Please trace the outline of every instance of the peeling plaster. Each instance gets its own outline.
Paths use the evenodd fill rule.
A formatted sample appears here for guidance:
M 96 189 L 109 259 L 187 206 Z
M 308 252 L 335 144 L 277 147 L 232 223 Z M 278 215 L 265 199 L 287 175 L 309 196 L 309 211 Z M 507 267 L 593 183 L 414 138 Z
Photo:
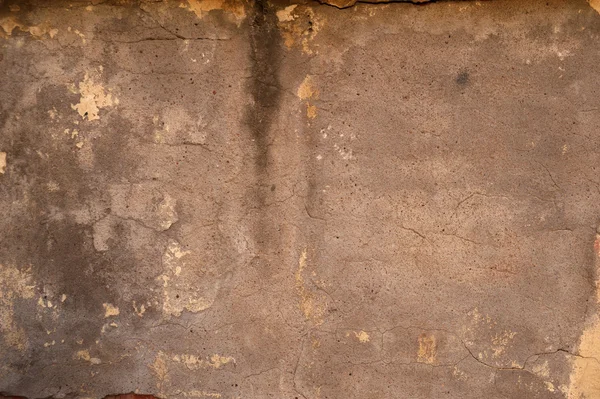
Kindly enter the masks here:
M 188 369 L 193 370 L 208 368 L 218 369 L 227 364 L 232 362 L 235 363 L 235 359 L 230 356 L 223 356 L 216 354 L 210 356 L 205 359 L 195 355 L 189 354 L 176 354 L 178 355 L 173 355 L 172 360 L 177 363 L 181 363 L 185 365 Z
M 81 118 L 85 120 L 91 121 L 100 119 L 99 113 L 100 109 L 113 106 L 119 103 L 117 99 L 99 83 L 86 72 L 83 80 L 79 84 L 80 99 L 79 104 L 71 105 L 72 109 L 77 111 Z
M 368 333 L 362 330 L 357 332 L 355 331 L 354 333 L 355 337 L 362 343 L 366 343 L 370 341 L 370 337 Z
M 233 15 L 239 24 L 246 18 L 246 12 L 243 1 L 238 0 L 187 0 L 187 4 L 181 3 L 180 7 L 188 9 L 190 11 L 195 13 L 198 18 L 202 18 L 211 11 L 216 10 L 222 10 L 229 14 Z
M 104 302 L 103 307 L 105 311 L 104 318 L 112 317 L 117 316 L 120 314 L 119 308 L 109 303 L 105 303 Z
M 28 26 L 19 22 L 14 16 L 9 16 L 0 18 L 0 26 L 3 30 L 5 36 L 11 36 L 15 28 L 17 28 L 24 32 L 29 32 L 33 36 L 37 38 L 43 38 L 46 34 L 52 39 L 58 34 L 59 30 L 55 28 L 52 28 L 46 23 L 34 26 Z
M 572 357 L 572 370 L 570 376 L 570 382 L 568 392 L 568 399 L 593 398 L 600 398 L 600 372 L 600 317 L 596 310 L 600 307 L 600 234 L 597 234 L 594 244 L 596 289 L 594 294 L 596 312 L 588 318 L 585 329 L 581 335 L 577 352 L 578 356 Z
M 293 4 L 293 5 L 288 6 L 281 10 L 278 10 L 276 13 L 279 22 L 290 22 L 294 20 L 295 18 L 293 14 L 292 13 L 294 10 L 298 5 L 297 4 Z
M 314 45 L 314 39 L 325 24 L 325 20 L 323 14 L 316 14 L 311 7 L 302 5 L 293 5 L 277 11 L 279 32 L 284 41 L 284 45 L 289 49 L 299 47 L 304 55 L 312 55 L 318 53 Z
M 306 108 L 307 106 L 306 114 L 309 119 L 314 119 L 317 115 L 317 107 L 309 101 L 313 99 L 318 99 L 319 95 L 319 90 L 314 87 L 313 79 L 310 75 L 306 75 L 303 81 L 300 85 L 297 90 L 297 94 L 298 98 L 302 100 L 306 100 Z

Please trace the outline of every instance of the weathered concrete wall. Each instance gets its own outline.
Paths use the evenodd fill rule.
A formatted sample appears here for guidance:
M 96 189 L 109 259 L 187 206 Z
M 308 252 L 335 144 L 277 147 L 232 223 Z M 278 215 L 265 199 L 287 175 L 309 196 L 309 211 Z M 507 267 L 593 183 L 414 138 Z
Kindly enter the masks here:
M 600 328 L 597 281 L 600 246 L 595 234 L 600 218 L 600 41 L 600 14 L 587 1 L 515 1 L 362 4 L 343 9 L 315 3 L 188 1 L 1 3 L 0 72 L 0 393 L 32 397 L 94 397 L 131 392 L 174 398 L 600 398 Z

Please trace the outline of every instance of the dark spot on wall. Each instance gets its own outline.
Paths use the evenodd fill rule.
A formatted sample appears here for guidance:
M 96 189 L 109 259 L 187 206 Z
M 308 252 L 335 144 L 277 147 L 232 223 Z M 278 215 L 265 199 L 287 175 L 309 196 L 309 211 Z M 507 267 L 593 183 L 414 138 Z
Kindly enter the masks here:
M 461 71 L 458 75 L 455 80 L 457 84 L 465 86 L 469 81 L 469 73 L 466 71 Z

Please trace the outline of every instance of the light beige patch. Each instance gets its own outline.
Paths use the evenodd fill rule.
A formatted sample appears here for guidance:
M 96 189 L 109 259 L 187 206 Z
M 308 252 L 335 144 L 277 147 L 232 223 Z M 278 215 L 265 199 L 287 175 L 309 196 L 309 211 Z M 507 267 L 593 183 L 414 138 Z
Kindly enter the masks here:
M 600 235 L 597 235 L 594 244 L 596 271 L 596 314 L 588 318 L 587 325 L 580 338 L 579 346 L 577 351 L 580 356 L 572 357 L 572 364 L 567 399 L 593 399 L 600 398 L 600 364 L 598 360 L 600 357 L 600 317 L 598 313 L 598 307 L 600 307 Z
M 104 318 L 112 317 L 114 316 L 118 316 L 120 313 L 119 308 L 109 303 L 104 303 L 103 306 L 105 310 L 105 313 Z
M 216 354 L 213 354 L 210 359 L 209 366 L 217 369 L 231 362 L 235 362 L 235 358 L 228 356 L 227 357 Z
M 491 347 L 492 351 L 492 355 L 495 359 L 504 353 L 508 345 L 512 340 L 516 334 L 516 332 L 508 331 L 504 331 L 501 333 L 495 335 L 492 339 L 492 345 Z
M 370 337 L 368 333 L 362 330 L 358 332 L 354 332 L 355 337 L 362 343 L 366 343 L 370 341 Z
M 435 336 L 430 334 L 422 333 L 418 338 L 418 343 L 419 347 L 417 353 L 417 361 L 421 363 L 432 364 L 436 363 L 437 347 Z
M 307 109 L 306 114 L 309 119 L 314 119 L 317 115 L 317 107 L 310 102 L 311 99 L 317 99 L 319 95 L 319 91 L 315 88 L 313 80 L 310 75 L 306 75 L 303 81 L 298 88 L 296 93 L 298 97 L 302 100 L 307 100 L 306 105 Z
M 38 300 L 38 305 L 43 308 L 53 308 L 53 306 L 54 306 L 50 300 L 44 300 L 43 297 L 39 297 Z
M 38 25 L 40 26 L 32 26 L 28 28 L 29 33 L 33 36 L 40 38 L 47 34 L 51 37 L 49 38 L 54 38 L 57 34 L 58 33 L 58 29 L 42 25 Z
M 137 306 L 135 301 L 133 301 L 133 305 L 134 311 L 139 317 L 143 317 L 144 313 L 145 313 L 146 309 L 144 304 L 141 304 L 139 308 Z
M 313 98 L 318 98 L 319 92 L 314 86 L 313 78 L 309 75 L 306 75 L 303 81 L 300 85 L 297 90 L 297 95 L 301 100 L 305 100 Z
M 315 325 L 319 325 L 323 323 L 323 317 L 325 313 L 326 306 L 319 301 L 317 297 L 315 297 L 311 291 L 307 289 L 304 277 L 304 273 L 307 265 L 308 256 L 306 247 L 301 254 L 298 263 L 298 268 L 295 274 L 296 288 L 300 298 L 299 307 L 305 317 L 306 320 L 311 320 Z
M 218 354 L 215 354 L 209 357 L 205 358 L 190 354 L 180 354 L 172 356 L 172 360 L 175 362 L 184 364 L 188 369 L 193 370 L 203 369 L 210 368 L 218 369 L 227 364 L 232 362 L 235 363 L 235 359 L 230 356 L 222 356 Z
M 99 358 L 91 357 L 89 350 L 80 350 L 75 354 L 74 358 L 77 360 L 81 360 L 89 362 L 92 364 L 96 365 L 101 364 L 101 360 Z
M 589 5 L 595 10 L 599 13 L 600 13 L 600 0 L 588 0 Z
M 304 54 L 311 55 L 317 51 L 313 47 L 313 41 L 321 28 L 324 24 L 324 19 L 320 16 L 316 15 L 312 8 L 307 6 L 297 6 L 293 5 L 285 8 L 277 13 L 279 31 L 284 41 L 284 45 L 289 49 L 295 47 L 299 47 Z
M 539 364 L 534 365 L 532 368 L 532 372 L 536 375 L 542 378 L 549 378 L 550 374 L 549 366 L 547 361 L 544 362 Z
M 315 105 L 311 105 L 308 101 L 307 104 L 307 111 L 306 113 L 308 118 L 312 119 L 316 118 L 317 114 L 317 108 Z
M 485 348 L 477 355 L 479 359 L 483 361 L 502 362 L 507 362 L 510 360 L 503 357 L 517 333 L 509 330 L 499 330 L 497 322 L 493 320 L 490 316 L 481 314 L 477 308 L 475 308 L 467 314 L 471 319 L 469 323 L 463 327 L 462 333 L 464 342 L 468 346 L 473 345 L 475 337 L 478 337 L 480 341 L 482 336 L 487 336 L 489 340 L 489 347 Z M 523 365 L 511 360 L 511 367 L 521 368 Z
M 600 359 L 600 320 L 598 315 L 594 315 L 589 322 L 588 326 L 584 331 L 580 339 L 578 353 L 581 357 L 577 356 L 572 358 L 572 365 L 567 399 L 581 399 L 579 398 L 591 399 L 600 398 L 600 366 L 597 359 Z
M 47 112 L 50 118 L 51 119 L 53 120 L 57 118 L 58 112 L 54 106 L 53 109 L 48 111 Z
M 468 377 L 466 373 L 461 370 L 456 366 L 454 366 L 452 372 L 452 374 L 457 380 L 462 381 L 467 381 L 468 379 Z
M 148 366 L 153 374 L 155 375 L 157 380 L 156 385 L 157 389 L 159 390 L 159 394 L 164 397 L 164 390 L 165 384 L 167 384 L 169 380 L 169 373 L 167 364 L 168 356 L 161 351 L 159 351 L 155 357 L 153 363 Z
M 93 78 L 87 73 L 86 73 L 83 80 L 79 84 L 79 89 L 80 99 L 79 103 L 75 105 L 71 105 L 72 109 L 76 110 L 81 117 L 85 120 L 86 118 L 90 121 L 100 119 L 99 116 L 100 109 L 118 104 L 118 99 L 114 98 L 111 93 L 106 90 L 100 83 L 97 83 L 97 78 Z
M 293 5 L 288 6 L 281 10 L 278 10 L 276 13 L 277 19 L 278 17 L 279 22 L 289 22 L 294 20 L 295 18 L 293 14 L 292 13 L 297 6 L 297 4 L 293 4 Z
M 68 32 L 76 35 L 80 38 L 82 43 L 85 44 L 86 44 L 86 40 L 85 35 L 78 30 L 77 29 L 73 29 L 69 26 L 67 29 Z
M 28 26 L 17 21 L 17 19 L 13 16 L 8 16 L 6 17 L 0 18 L 0 27 L 2 27 L 5 36 L 11 36 L 15 28 L 20 28 L 18 29 L 24 32 L 29 32 L 33 36 L 37 38 L 43 38 L 47 34 L 50 38 L 54 38 L 58 32 L 58 29 L 52 28 L 46 23 L 34 26 Z
M 211 11 L 216 10 L 221 10 L 229 14 L 234 16 L 238 23 L 246 18 L 246 14 L 243 2 L 240 0 L 187 0 L 187 6 L 183 3 L 179 6 L 195 13 L 198 18 L 202 18 Z
M 7 166 L 6 156 L 7 156 L 6 152 L 0 152 L 0 174 L 5 174 L 6 164 Z
M 354 159 L 354 157 L 352 149 L 349 149 L 345 147 L 340 147 L 337 143 L 333 145 L 333 147 L 345 161 L 346 160 Z
M 19 23 L 18 23 L 14 17 L 5 17 L 1 19 L 0 20 L 0 25 L 6 35 L 10 36 L 15 28 L 23 26 Z
M 219 287 L 218 282 L 212 285 L 211 291 L 201 294 L 194 280 L 199 270 L 198 266 L 192 267 L 190 256 L 192 252 L 183 249 L 177 241 L 171 240 L 168 244 L 163 257 L 163 264 L 165 268 L 164 274 L 159 277 L 163 284 L 163 313 L 169 315 L 179 317 L 184 310 L 195 313 L 205 310 L 211 307 Z

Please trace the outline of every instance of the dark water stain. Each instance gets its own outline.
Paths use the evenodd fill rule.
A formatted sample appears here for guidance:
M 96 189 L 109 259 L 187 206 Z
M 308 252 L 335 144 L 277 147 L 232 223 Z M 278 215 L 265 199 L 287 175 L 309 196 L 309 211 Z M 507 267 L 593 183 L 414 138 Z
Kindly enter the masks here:
M 281 46 L 275 11 L 266 0 L 257 0 L 254 4 L 253 14 L 250 19 L 250 49 L 251 77 L 249 87 L 253 102 L 246 110 L 245 122 L 251 132 L 255 147 L 255 163 L 258 174 L 264 175 L 269 161 L 269 132 L 279 109 L 281 94 L 279 75 Z
M 252 100 L 245 110 L 244 122 L 248 130 L 251 142 L 252 166 L 249 178 L 253 180 L 253 184 L 249 191 L 249 197 L 252 203 L 251 207 L 258 210 L 253 228 L 255 241 L 261 254 L 272 252 L 277 247 L 281 238 L 276 214 L 272 213 L 266 205 L 268 198 L 274 195 L 270 188 L 274 184 L 271 171 L 273 167 L 270 146 L 273 140 L 273 127 L 278 115 L 282 94 L 279 77 L 282 47 L 280 34 L 277 23 L 276 10 L 267 0 L 256 0 L 253 4 L 251 15 L 248 19 L 249 41 L 250 46 L 249 59 L 251 75 L 248 85 L 248 90 Z M 261 261 L 257 267 L 264 268 L 266 273 L 270 273 L 271 268 L 268 261 Z
M 40 344 L 48 340 L 46 331 L 55 326 L 56 337 L 76 336 L 86 342 L 95 342 L 104 323 L 102 303 L 109 302 L 119 306 L 122 295 L 118 288 L 122 281 L 129 278 L 139 267 L 139 262 L 124 245 L 103 253 L 96 251 L 93 244 L 93 221 L 109 209 L 110 202 L 105 181 L 121 178 L 128 173 L 122 167 L 86 169 L 82 168 L 75 142 L 62 132 L 66 126 L 57 121 L 49 125 L 46 110 L 56 108 L 59 115 L 68 115 L 73 112 L 70 106 L 78 98 L 72 98 L 65 87 L 48 85 L 36 93 L 37 106 L 18 110 L 19 118 L 2 116 L 0 148 L 7 153 L 9 163 L 0 185 L 0 207 L 4 222 L 0 234 L 0 264 L 30 271 L 35 287 L 35 297 L 44 297 L 56 304 L 63 293 L 66 299 L 60 303 L 61 322 L 58 326 L 55 320 L 39 315 L 34 301 L 23 302 L 18 310 L 18 325 L 26 331 L 28 340 L 32 343 L 26 352 L 10 352 L 5 357 L 14 372 L 35 377 L 35 370 L 44 367 L 49 352 Z M 102 166 L 104 152 L 108 153 L 112 142 L 107 137 L 97 140 L 97 161 Z M 117 136 L 124 124 L 118 118 L 113 121 L 109 120 L 102 135 Z M 113 157 L 128 165 L 132 162 L 127 147 L 120 148 L 112 146 Z M 36 382 L 23 377 L 16 388 L 22 390 Z M 126 242 L 130 236 L 125 233 L 116 235 L 117 242 Z M 93 218 L 80 220 L 74 215 L 85 214 L 88 210 Z M 64 344 L 75 351 L 79 348 L 73 339 Z M 15 90 L 15 96 L 20 96 L 23 90 Z M 19 367 L 29 370 L 25 373 L 19 373 Z M 79 129 L 84 132 L 87 128 L 82 124 Z M 97 215 L 93 209 L 100 209 Z

